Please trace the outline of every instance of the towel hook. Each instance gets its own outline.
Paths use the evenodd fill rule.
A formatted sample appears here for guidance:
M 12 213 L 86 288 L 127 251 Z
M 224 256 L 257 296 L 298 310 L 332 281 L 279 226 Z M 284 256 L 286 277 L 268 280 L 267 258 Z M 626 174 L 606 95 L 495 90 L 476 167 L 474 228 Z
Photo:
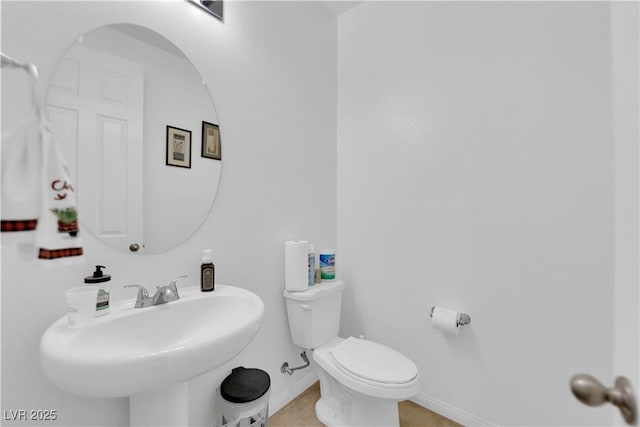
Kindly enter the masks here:
M 21 62 L 12 57 L 0 52 L 1 66 L 3 68 L 16 68 L 23 69 L 29 73 L 33 78 L 37 80 L 39 76 L 38 69 L 34 64 L 30 63 Z

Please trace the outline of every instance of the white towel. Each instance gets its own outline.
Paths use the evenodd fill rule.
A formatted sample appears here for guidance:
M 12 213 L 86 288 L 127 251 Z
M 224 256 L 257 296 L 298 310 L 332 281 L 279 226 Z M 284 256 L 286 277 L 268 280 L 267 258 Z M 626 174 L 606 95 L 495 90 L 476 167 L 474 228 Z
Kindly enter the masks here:
M 13 130 L 2 137 L 1 226 L 3 244 L 8 243 L 26 244 L 21 246 L 21 252 L 25 252 L 27 246 L 35 247 L 38 259 L 45 260 L 47 264 L 65 264 L 84 261 L 81 241 L 78 235 L 79 230 L 77 216 L 75 191 L 59 147 L 50 128 L 45 119 L 37 92 L 37 74 L 32 74 L 32 115 L 17 125 Z
M 60 150 L 49 127 L 43 123 L 41 131 L 42 139 L 42 174 L 40 213 L 36 233 L 36 245 L 38 249 L 38 258 L 44 260 L 56 260 L 64 264 L 76 261 L 83 261 L 83 251 L 81 242 L 78 235 L 79 229 L 75 191 L 67 168 Z
M 20 123 L 10 132 L 2 136 L 2 181 L 1 204 L 3 242 L 22 243 L 33 242 L 33 230 L 35 230 L 40 212 L 40 197 L 42 161 L 41 125 L 35 114 Z

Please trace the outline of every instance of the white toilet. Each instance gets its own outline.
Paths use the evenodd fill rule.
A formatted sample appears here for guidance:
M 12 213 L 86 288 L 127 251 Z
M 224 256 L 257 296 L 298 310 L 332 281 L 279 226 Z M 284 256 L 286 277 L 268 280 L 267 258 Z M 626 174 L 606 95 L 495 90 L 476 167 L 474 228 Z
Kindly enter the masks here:
M 340 280 L 319 284 L 301 292 L 284 291 L 291 334 L 295 344 L 307 350 L 313 350 L 313 358 L 320 367 L 321 398 L 316 404 L 316 414 L 320 421 L 328 426 L 399 426 L 398 401 L 405 400 L 417 394 L 420 390 L 419 375 L 416 365 L 400 352 L 379 343 L 351 337 L 345 339 L 338 337 L 341 301 L 344 283 Z

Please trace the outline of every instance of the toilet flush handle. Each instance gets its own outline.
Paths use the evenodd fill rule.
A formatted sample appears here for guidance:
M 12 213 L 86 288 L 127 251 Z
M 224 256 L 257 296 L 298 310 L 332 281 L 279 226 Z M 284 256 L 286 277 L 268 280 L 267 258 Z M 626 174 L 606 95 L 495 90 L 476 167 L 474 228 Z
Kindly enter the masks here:
M 300 306 L 303 310 L 307 311 L 311 311 L 312 310 L 312 306 L 307 304 L 300 304 Z

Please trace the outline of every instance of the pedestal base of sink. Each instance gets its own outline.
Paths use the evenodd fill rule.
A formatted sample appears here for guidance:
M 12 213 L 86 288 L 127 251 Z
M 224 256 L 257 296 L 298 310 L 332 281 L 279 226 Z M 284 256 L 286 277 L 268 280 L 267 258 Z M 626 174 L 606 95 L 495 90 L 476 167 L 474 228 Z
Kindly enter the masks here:
M 189 411 L 188 402 L 188 382 L 182 382 L 162 388 L 139 394 L 129 396 L 130 426 L 134 427 L 153 426 L 188 426 Z

